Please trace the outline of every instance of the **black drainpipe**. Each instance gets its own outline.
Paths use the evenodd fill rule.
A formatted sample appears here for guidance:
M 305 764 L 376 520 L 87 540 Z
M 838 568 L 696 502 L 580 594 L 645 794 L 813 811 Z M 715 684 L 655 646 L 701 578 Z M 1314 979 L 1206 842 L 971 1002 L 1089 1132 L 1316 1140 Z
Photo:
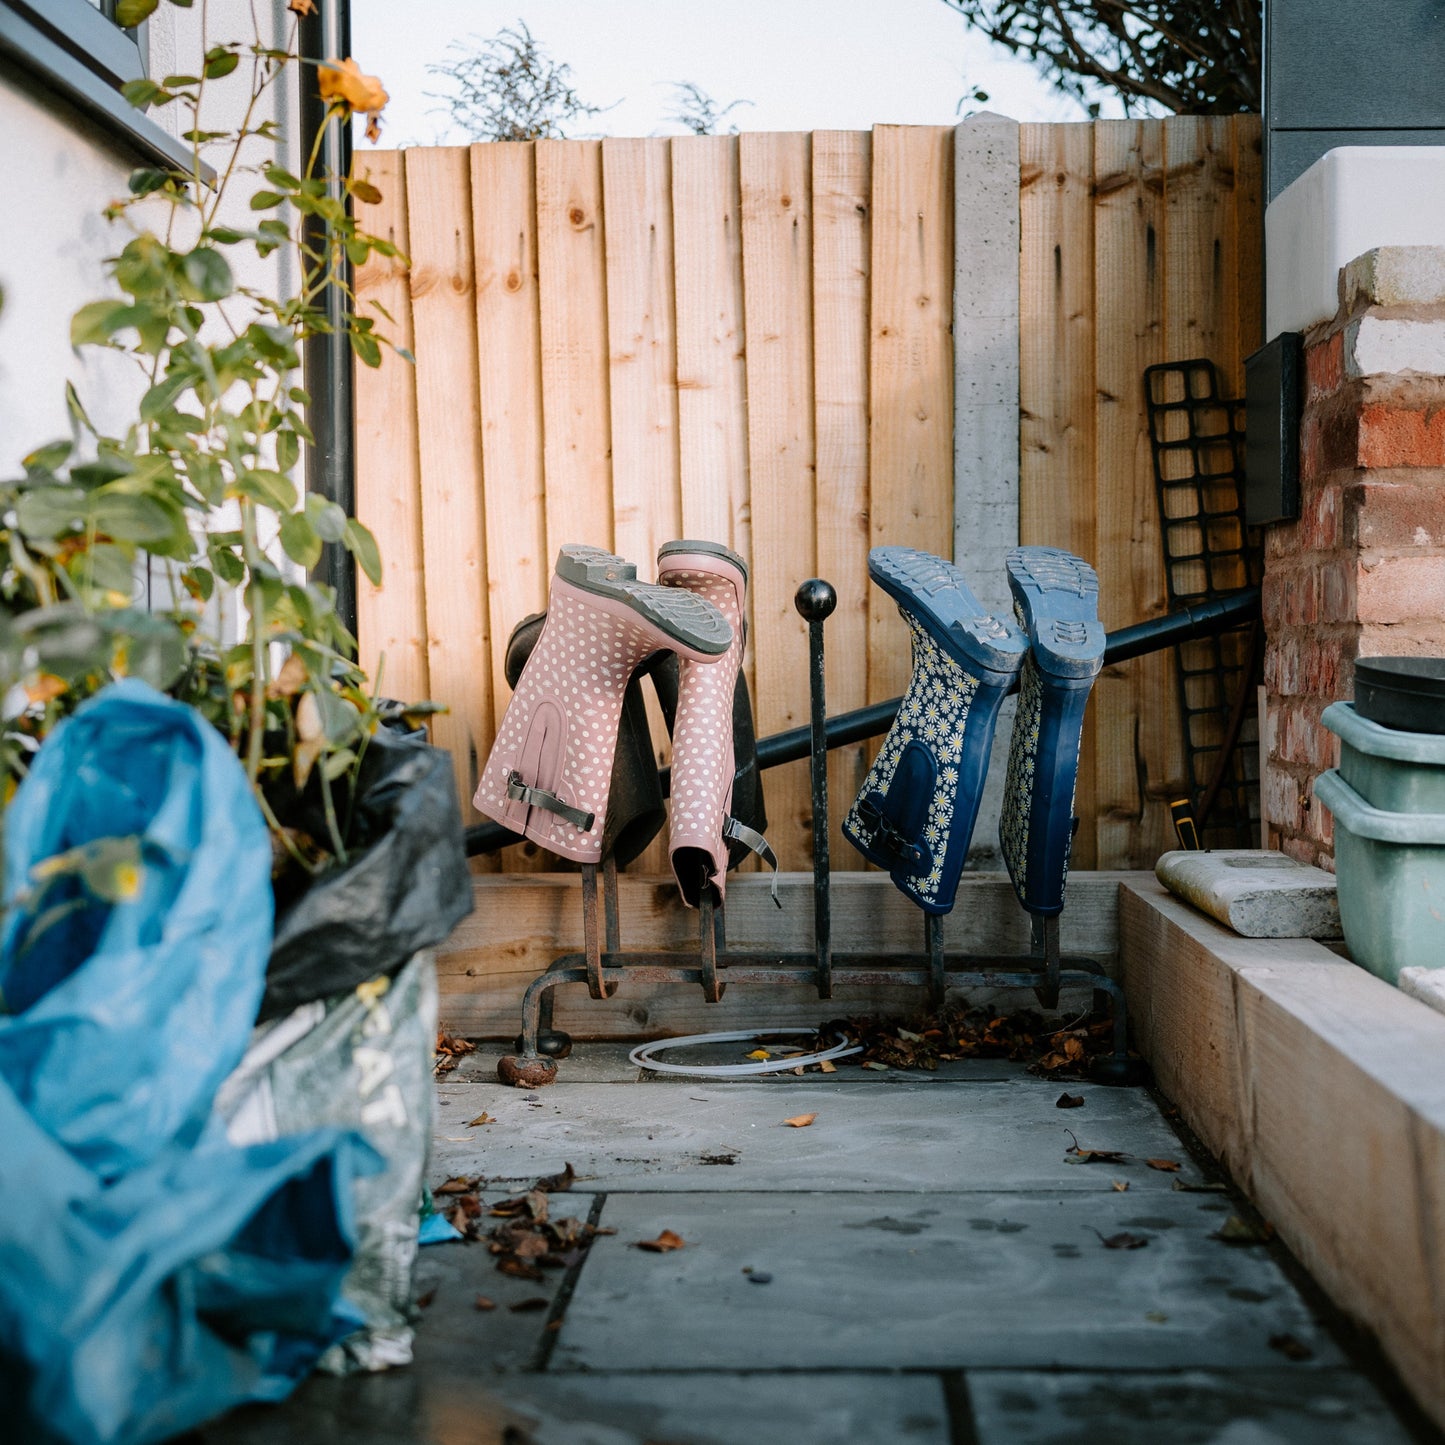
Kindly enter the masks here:
M 343 326 L 346 298 L 340 288 L 332 286 L 321 301 L 332 331 L 312 337 L 305 345 L 302 383 L 312 399 L 307 418 L 316 441 L 305 452 L 305 489 L 335 502 L 351 517 L 355 513 L 354 430 L 351 350 Z M 314 12 L 299 21 L 299 50 L 303 60 L 345 59 L 350 55 L 350 0 L 320 0 Z M 337 615 L 353 636 L 357 628 L 356 574 L 353 559 L 341 544 L 327 544 L 312 577 L 335 588 Z M 302 159 L 308 156 L 325 121 L 326 108 L 320 97 L 315 64 L 300 66 L 300 143 Z M 350 175 L 352 151 L 351 124 L 332 125 L 320 152 L 320 168 L 333 176 Z M 310 217 L 305 224 L 313 245 L 324 246 L 325 223 Z M 345 279 L 350 285 L 350 262 L 346 262 Z M 339 184 L 332 192 L 343 199 Z

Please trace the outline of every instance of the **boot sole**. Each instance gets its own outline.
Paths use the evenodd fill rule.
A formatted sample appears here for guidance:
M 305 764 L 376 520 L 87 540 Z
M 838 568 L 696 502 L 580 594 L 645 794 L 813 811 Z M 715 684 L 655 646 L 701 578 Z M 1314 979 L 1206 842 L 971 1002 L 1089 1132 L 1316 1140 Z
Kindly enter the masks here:
M 618 556 L 588 545 L 570 544 L 560 549 L 554 571 L 558 577 L 574 586 L 630 608 L 671 639 L 706 656 L 721 656 L 732 643 L 732 629 L 717 609 L 687 590 L 638 581 L 635 566 Z
M 681 539 L 664 544 L 659 550 L 657 560 L 659 567 L 668 556 L 679 554 L 691 554 L 705 555 L 722 559 L 737 568 L 742 575 L 745 585 L 749 579 L 749 570 L 747 564 L 741 556 L 724 544 L 703 540 Z
M 1013 620 L 990 616 L 973 595 L 962 572 L 947 560 L 917 549 L 887 545 L 869 552 L 868 570 L 871 578 L 879 587 L 912 614 L 947 654 L 968 670 L 984 670 L 1010 679 L 1018 672 L 1029 643 Z
M 1106 637 L 1098 616 L 1098 581 L 1096 571 L 1081 559 L 1062 549 L 1022 546 L 1009 552 L 1005 561 L 1010 587 L 1039 668 L 1057 678 L 1092 679 L 1101 670 Z

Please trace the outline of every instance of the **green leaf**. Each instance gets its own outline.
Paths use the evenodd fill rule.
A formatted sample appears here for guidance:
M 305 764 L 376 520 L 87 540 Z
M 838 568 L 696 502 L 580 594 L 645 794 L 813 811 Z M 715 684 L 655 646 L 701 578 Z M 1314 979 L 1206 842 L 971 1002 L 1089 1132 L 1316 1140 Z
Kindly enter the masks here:
M 244 579 L 245 569 L 243 560 L 230 548 L 215 545 L 213 540 L 208 549 L 213 570 L 223 583 L 233 586 L 237 585 Z
M 322 551 L 321 540 L 309 519 L 302 513 L 289 513 L 281 522 L 279 533 L 282 546 L 288 557 L 299 565 L 309 569 L 315 566 L 320 559 Z
M 363 179 L 353 179 L 349 184 L 352 195 L 357 199 L 367 204 L 379 204 L 383 199 L 383 194 L 379 189 L 368 181 Z
M 273 163 L 264 167 L 263 174 L 271 184 L 283 190 L 296 190 L 301 188 L 302 181 L 283 167 Z
M 358 734 L 360 726 L 360 718 L 357 709 L 328 686 L 318 685 L 313 688 L 325 738 L 332 747 L 342 747 Z
M 159 0 L 118 0 L 115 10 L 115 22 L 122 28 L 133 28 L 141 24 L 158 8 Z
M 250 232 L 245 232 L 228 227 L 213 226 L 205 234 L 206 238 L 218 244 L 228 245 L 235 244 L 255 234 Z
M 162 503 L 151 496 L 109 492 L 92 497 L 89 514 L 98 531 L 118 541 L 144 544 L 170 537 L 173 527 L 173 516 Z
M 346 774 L 357 763 L 357 754 L 351 748 L 344 748 L 327 756 L 321 764 L 323 775 L 328 782 L 333 782 Z
M 144 167 L 132 171 L 128 180 L 129 191 L 138 196 L 145 196 L 161 189 L 167 184 L 169 177 L 166 172 L 154 168 Z
M 161 93 L 162 87 L 155 81 L 143 78 L 126 81 L 121 88 L 122 96 L 136 109 L 144 109 L 151 105 Z M 152 9 L 159 0 L 151 0 Z
M 71 325 L 71 342 L 73 346 L 104 343 L 127 324 L 131 309 L 125 301 L 106 300 L 88 303 L 75 313 Z
M 183 275 L 199 299 L 206 301 L 218 301 L 229 295 L 234 287 L 230 266 L 223 255 L 212 247 L 199 246 L 186 256 L 182 262 Z
M 351 346 L 358 359 L 365 365 L 371 368 L 377 367 L 381 364 L 382 354 L 380 345 L 375 337 L 368 332 L 352 330 L 349 334 Z
M 52 539 L 64 532 L 78 530 L 85 512 L 85 493 L 78 488 L 42 486 L 28 489 L 21 493 L 15 507 L 17 523 L 22 533 L 33 539 Z
M 65 390 L 66 403 L 68 412 L 76 426 L 95 434 L 95 428 L 86 411 L 73 384 L 67 380 Z
M 173 74 L 164 77 L 161 82 L 162 86 L 168 89 L 178 89 L 198 85 L 200 81 L 200 77 L 187 74 Z
M 257 211 L 271 209 L 283 203 L 285 197 L 275 191 L 261 190 L 253 194 L 250 201 L 250 209 Z
M 363 524 L 353 518 L 348 518 L 343 529 L 343 541 L 355 558 L 357 563 L 374 586 L 380 586 L 382 578 L 382 563 L 379 548 L 373 535 Z
M 71 559 L 68 570 L 78 585 L 87 581 L 100 592 L 122 594 L 128 598 L 134 585 L 132 554 L 123 548 L 105 543 L 99 543 L 86 551 L 78 553 Z
M 200 566 L 193 566 L 182 572 L 182 580 L 192 595 L 202 602 L 208 602 L 213 595 L 215 583 L 214 574 L 209 570 Z
M 69 458 L 73 449 L 71 441 L 60 440 L 36 449 L 23 458 L 22 464 L 27 473 L 36 472 L 50 473 L 65 463 Z
M 315 493 L 309 493 L 306 498 L 306 512 L 314 528 L 323 541 L 330 543 L 340 543 L 344 539 L 348 516 L 339 505 Z
M 266 469 L 248 469 L 242 473 L 237 483 L 238 488 L 246 495 L 280 512 L 290 512 L 295 508 L 297 500 L 296 488 L 289 478 L 278 472 Z
M 217 47 L 207 54 L 204 64 L 204 72 L 207 79 L 219 79 L 233 72 L 239 66 L 239 55 Z
M 278 469 L 288 473 L 295 465 L 299 458 L 300 450 L 300 443 L 294 432 L 287 430 L 278 432 L 276 440 L 276 456 Z

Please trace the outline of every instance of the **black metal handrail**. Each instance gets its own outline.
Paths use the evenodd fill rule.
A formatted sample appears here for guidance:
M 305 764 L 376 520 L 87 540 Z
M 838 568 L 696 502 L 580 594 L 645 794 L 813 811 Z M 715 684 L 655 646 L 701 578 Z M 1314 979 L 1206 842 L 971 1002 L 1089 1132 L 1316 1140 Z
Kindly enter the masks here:
M 1107 634 L 1104 665 L 1122 662 L 1198 638 L 1214 635 L 1254 621 L 1260 616 L 1261 590 L 1254 585 L 1215 599 L 1182 608 Z M 902 698 L 893 698 L 829 718 L 826 722 L 826 741 L 829 751 L 884 734 L 894 721 Z M 811 728 L 805 725 L 760 739 L 757 745 L 758 768 L 763 770 L 809 757 L 811 748 Z M 467 827 L 466 842 L 468 856 L 480 856 L 523 841 L 522 836 L 494 822 Z M 670 793 L 670 768 L 659 769 L 664 797 Z

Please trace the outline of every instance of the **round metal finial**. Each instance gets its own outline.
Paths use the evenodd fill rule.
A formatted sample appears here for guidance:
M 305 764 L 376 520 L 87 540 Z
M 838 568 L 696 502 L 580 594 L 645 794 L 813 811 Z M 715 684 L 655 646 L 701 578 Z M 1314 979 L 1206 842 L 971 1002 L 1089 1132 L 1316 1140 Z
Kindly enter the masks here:
M 795 594 L 795 606 L 800 615 L 809 622 L 825 620 L 834 611 L 837 604 L 837 595 L 833 586 L 821 578 L 812 578 L 801 583 Z

